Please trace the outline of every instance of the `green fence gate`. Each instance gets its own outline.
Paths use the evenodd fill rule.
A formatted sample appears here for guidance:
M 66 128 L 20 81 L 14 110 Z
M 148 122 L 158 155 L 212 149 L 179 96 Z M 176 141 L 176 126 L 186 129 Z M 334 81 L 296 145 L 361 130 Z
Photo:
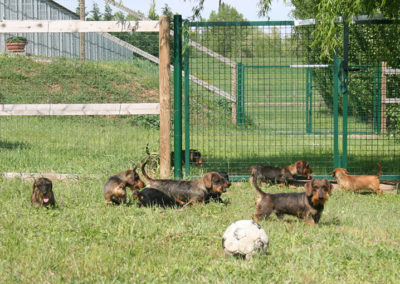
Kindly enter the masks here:
M 235 179 L 247 178 L 249 174 L 248 168 L 252 165 L 265 164 L 279 166 L 286 166 L 298 160 L 307 160 L 317 177 L 329 177 L 332 170 L 337 167 L 346 167 L 352 174 L 377 173 L 377 162 L 382 164 L 385 177 L 389 179 L 400 178 L 400 141 L 382 129 L 381 114 L 381 71 L 379 65 L 366 61 L 362 64 L 349 56 L 349 65 L 338 59 L 321 63 L 310 51 L 314 25 L 296 26 L 293 21 L 273 22 L 185 22 L 183 29 L 183 50 L 176 50 L 176 55 L 182 54 L 184 75 L 184 143 L 180 140 L 183 133 L 175 133 L 174 145 L 184 145 L 183 150 L 195 149 L 200 151 L 205 162 L 199 167 L 188 164 L 190 151 L 186 151 L 185 175 L 197 175 L 210 171 L 226 171 Z M 175 177 L 181 176 L 180 165 L 176 164 Z M 180 152 L 175 148 L 175 161 L 180 160 Z M 182 84 L 178 83 L 174 87 L 179 90 Z M 175 22 L 181 18 L 176 15 Z M 183 95 L 178 91 L 177 96 Z

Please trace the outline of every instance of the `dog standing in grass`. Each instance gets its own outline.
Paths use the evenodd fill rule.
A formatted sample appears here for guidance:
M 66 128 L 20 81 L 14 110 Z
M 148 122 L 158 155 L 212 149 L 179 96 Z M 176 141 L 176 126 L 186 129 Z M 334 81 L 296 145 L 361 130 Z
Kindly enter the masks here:
M 130 187 L 129 188 L 134 191 L 139 189 L 145 187 L 145 185 L 136 171 L 137 166 L 133 168 L 122 172 L 118 174 L 110 177 L 105 184 L 103 193 L 105 198 L 108 205 L 113 204 L 122 204 L 126 203 L 127 196 L 126 187 Z
M 380 188 L 380 182 L 379 178 L 382 172 L 381 164 L 377 163 L 379 170 L 376 175 L 366 175 L 352 176 L 348 173 L 346 169 L 342 168 L 338 168 L 333 171 L 332 175 L 337 181 L 340 187 L 341 188 L 353 192 L 364 189 L 370 189 L 373 193 L 377 193 L 382 194 L 383 192 Z
M 265 166 L 250 166 L 251 175 L 261 182 L 267 183 L 271 183 L 288 184 L 293 182 L 295 176 L 302 176 L 308 179 L 311 179 L 310 175 L 313 173 L 307 161 L 301 160 L 286 167 L 276 167 L 267 165 Z
M 318 223 L 324 209 L 324 205 L 328 198 L 328 194 L 332 195 L 332 184 L 326 179 L 312 179 L 311 181 L 307 182 L 305 186 L 306 192 L 300 193 L 283 193 L 271 194 L 263 192 L 257 184 L 257 179 L 253 176 L 251 176 L 250 180 L 257 192 L 258 196 L 256 203 L 256 212 L 253 216 L 253 218 L 257 223 L 260 219 L 267 218 L 271 213 L 275 213 L 278 218 L 282 218 L 286 214 L 296 216 L 305 220 L 306 224 L 313 225 Z
M 38 208 L 42 207 L 50 207 L 48 206 L 54 207 L 55 205 L 55 201 L 54 194 L 52 188 L 52 182 L 49 178 L 41 177 L 34 180 L 32 193 L 31 196 L 31 201 L 32 205 Z

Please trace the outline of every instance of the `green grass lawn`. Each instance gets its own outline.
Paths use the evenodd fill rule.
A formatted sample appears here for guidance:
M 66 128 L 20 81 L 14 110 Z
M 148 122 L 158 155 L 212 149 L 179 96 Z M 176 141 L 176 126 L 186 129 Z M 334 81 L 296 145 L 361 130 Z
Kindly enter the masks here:
M 28 282 L 37 283 L 82 282 L 86 283 L 113 282 L 156 283 L 366 283 L 397 283 L 400 278 L 400 218 L 400 195 L 390 194 L 378 196 L 367 194 L 355 194 L 339 191 L 335 192 L 328 201 L 319 225 L 306 226 L 303 221 L 289 216 L 280 221 L 274 216 L 260 222 L 269 237 L 270 243 L 267 255 L 257 256 L 250 261 L 225 256 L 221 244 L 222 235 L 229 224 L 241 219 L 250 219 L 255 210 L 254 203 L 257 197 L 255 191 L 247 182 L 234 184 L 223 197 L 227 204 L 211 203 L 186 208 L 183 212 L 173 209 L 139 208 L 134 204 L 130 206 L 107 206 L 101 191 L 107 176 L 97 179 L 81 179 L 77 181 L 54 181 L 54 193 L 58 207 L 53 210 L 33 208 L 30 203 L 31 183 L 17 179 L 7 180 L 0 177 L 0 283 Z M 269 192 L 296 191 L 286 188 L 271 187 L 263 189 Z

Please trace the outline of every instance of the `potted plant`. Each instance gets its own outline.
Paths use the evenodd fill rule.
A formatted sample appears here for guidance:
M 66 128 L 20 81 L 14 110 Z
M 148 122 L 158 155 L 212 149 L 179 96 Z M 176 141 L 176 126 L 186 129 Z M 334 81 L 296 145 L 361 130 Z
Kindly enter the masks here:
M 17 53 L 21 52 L 25 52 L 25 45 L 27 44 L 27 40 L 26 37 L 20 36 L 14 36 L 6 39 L 6 46 L 9 52 Z

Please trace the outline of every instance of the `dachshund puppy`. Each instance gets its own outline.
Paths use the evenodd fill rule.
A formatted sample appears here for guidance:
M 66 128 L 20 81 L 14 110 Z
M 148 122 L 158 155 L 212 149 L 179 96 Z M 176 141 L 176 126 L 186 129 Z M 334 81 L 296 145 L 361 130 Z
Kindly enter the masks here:
M 189 152 L 189 160 L 190 164 L 194 164 L 196 166 L 203 164 L 204 160 L 201 155 L 201 152 L 197 150 L 193 149 L 190 149 Z M 181 156 L 182 160 L 182 165 L 186 164 L 185 163 L 185 150 L 182 150 Z M 171 154 L 171 166 L 174 166 L 174 151 L 172 151 Z
M 194 204 L 206 201 L 207 197 L 210 192 L 222 193 L 226 191 L 227 184 L 224 178 L 216 172 L 210 172 L 206 174 L 200 179 L 191 181 L 177 180 L 171 180 L 165 179 L 155 180 L 148 176 L 145 170 L 145 166 L 149 160 L 148 158 L 142 166 L 142 172 L 144 176 L 148 181 L 147 187 L 155 188 L 161 191 L 177 201 L 183 205 Z
M 256 202 L 256 212 L 253 216 L 253 218 L 257 223 L 260 218 L 267 218 L 271 213 L 275 213 L 278 218 L 280 218 L 286 214 L 296 216 L 305 220 L 307 224 L 313 225 L 318 223 L 322 214 L 324 208 L 324 204 L 328 199 L 328 194 L 332 195 L 332 184 L 326 179 L 312 179 L 311 181 L 307 182 L 305 186 L 306 192 L 302 193 L 285 193 L 269 194 L 262 191 L 257 184 L 256 177 L 251 176 L 250 181 L 255 188 L 259 197 Z
M 157 189 L 153 188 L 144 188 L 144 189 L 140 191 L 136 191 L 134 194 L 134 199 L 139 201 L 138 202 L 138 207 L 142 207 L 142 206 L 146 207 L 159 206 L 164 208 L 169 207 L 177 207 L 181 206 L 181 203 L 177 202 L 177 201 L 161 191 Z
M 353 176 L 349 175 L 346 169 L 342 168 L 338 168 L 333 171 L 332 175 L 337 181 L 340 187 L 346 190 L 354 192 L 359 190 L 366 189 L 370 189 L 373 193 L 377 193 L 382 194 L 383 192 L 380 188 L 380 184 L 379 177 L 382 173 L 382 169 L 381 164 L 377 163 L 379 170 L 377 175 L 367 175 Z
M 220 203 L 224 203 L 224 202 L 221 198 L 222 193 L 210 192 L 207 197 L 206 200 L 207 203 L 211 199 L 215 201 Z M 218 174 L 219 174 L 224 178 L 225 182 L 226 188 L 228 188 L 231 186 L 231 182 L 230 182 L 228 174 L 225 172 L 218 172 Z
M 310 180 L 310 175 L 312 171 L 309 165 L 306 161 L 300 160 L 291 165 L 282 168 L 270 166 L 254 166 L 250 167 L 251 171 L 251 175 L 262 182 L 268 183 L 272 182 L 273 183 L 287 184 L 294 181 L 294 176 L 303 176 Z
M 130 169 L 122 172 L 116 175 L 110 177 L 107 181 L 104 186 L 104 191 L 103 189 L 104 196 L 108 205 L 113 204 L 117 204 L 117 205 L 126 203 L 127 194 L 126 191 L 126 187 L 128 187 L 132 190 L 138 190 L 146 186 L 140 178 L 138 173 L 136 173 L 136 165 L 132 170 Z
M 54 194 L 52 188 L 52 182 L 49 178 L 41 177 L 34 180 L 32 193 L 31 196 L 31 201 L 32 205 L 38 208 L 43 206 L 44 207 L 50 207 L 48 206 L 54 207 L 55 205 L 55 201 Z

